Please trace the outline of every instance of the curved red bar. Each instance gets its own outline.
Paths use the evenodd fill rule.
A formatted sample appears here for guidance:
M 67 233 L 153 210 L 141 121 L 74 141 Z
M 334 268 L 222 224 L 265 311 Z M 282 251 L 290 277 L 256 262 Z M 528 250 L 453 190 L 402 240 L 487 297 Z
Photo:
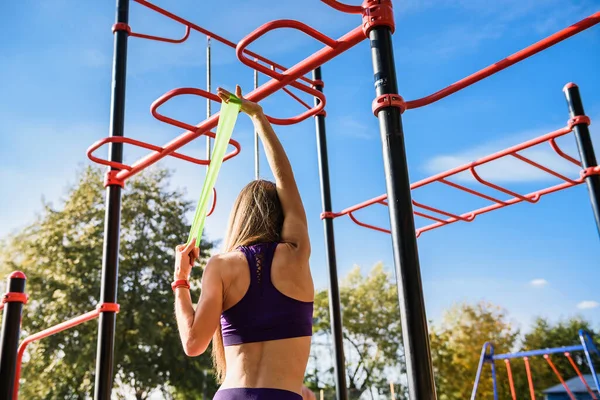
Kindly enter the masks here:
M 22 360 L 25 350 L 30 343 L 34 342 L 63 331 L 93 319 L 97 317 L 101 312 L 100 308 L 87 313 L 44 330 L 26 337 L 21 343 L 18 349 L 16 364 L 16 370 L 14 386 L 13 399 L 18 399 L 19 381 L 21 372 Z
M 443 89 L 437 92 L 422 98 L 409 101 L 406 102 L 406 109 L 412 109 L 422 107 L 433 103 L 476 83 L 483 79 L 503 70 L 556 44 L 599 23 L 600 23 L 600 12 L 598 12 L 544 39 L 485 68 L 467 77 L 462 79 Z
M 99 164 L 111 167 L 116 169 L 129 171 L 133 168 L 128 165 L 99 158 L 93 155 L 93 152 L 107 143 L 126 143 L 158 152 L 165 151 L 162 147 L 143 142 L 126 137 L 113 136 L 111 137 L 107 137 L 96 142 L 89 147 L 87 151 L 87 155 L 90 160 Z M 181 154 L 173 151 L 170 156 L 200 165 L 208 165 L 211 161 L 196 158 Z M 240 153 L 241 147 L 237 141 L 231 140 L 229 141 L 235 148 L 225 159 L 231 158 Z M 211 132 L 207 132 L 206 135 L 214 138 L 215 134 Z
M 236 44 L 221 36 L 214 33 L 176 15 L 145 0 L 134 0 L 135 2 L 160 14 L 170 19 L 183 25 L 188 29 L 192 29 L 204 35 L 208 36 L 225 45 L 234 49 L 236 48 Z M 276 67 L 285 71 L 286 68 L 268 59 L 250 51 L 246 51 L 247 54 L 265 63 Z M 173 43 L 182 43 L 184 40 L 179 41 L 148 35 L 137 34 L 134 36 L 147 39 Z M 312 80 L 305 77 L 300 77 L 299 79 L 313 85 L 316 83 Z
M 210 210 L 207 215 L 208 216 L 212 215 L 216 207 L 217 199 L 217 193 L 216 188 L 213 187 L 213 202 Z
M 339 2 L 335 0 L 320 0 L 324 3 L 333 8 L 337 10 L 345 13 L 356 14 L 362 14 L 363 12 L 363 8 L 362 6 L 350 5 Z
M 260 37 L 273 30 L 284 28 L 289 28 L 298 30 L 308 35 L 334 49 L 338 46 L 338 42 L 313 28 L 305 24 L 295 20 L 287 20 L 283 19 L 269 22 L 264 24 L 242 39 L 236 46 L 236 55 L 241 62 L 260 72 L 279 80 L 282 80 L 284 73 L 279 73 L 268 68 L 245 56 L 246 48 L 249 45 Z
M 129 33 L 131 37 L 136 37 L 141 38 L 158 41 L 176 44 L 182 43 L 186 41 L 189 37 L 190 33 L 190 27 L 186 25 L 186 31 L 184 35 L 181 39 L 174 39 L 156 36 L 132 32 Z
M 201 89 L 195 88 L 178 88 L 170 91 L 161 96 L 151 104 L 150 110 L 152 115 L 157 119 L 168 124 L 193 132 L 197 132 L 197 127 L 193 125 L 168 117 L 158 113 L 158 108 L 172 98 L 183 95 L 193 95 L 203 97 L 216 102 L 221 103 L 221 99 L 217 95 Z
M 392 232 L 390 230 L 373 225 L 367 224 L 362 222 L 355 218 L 352 212 L 349 212 L 348 215 L 354 223 L 355 223 L 360 226 L 364 227 L 381 232 L 389 234 Z
M 417 210 L 413 211 L 415 215 L 434 221 L 434 223 L 416 229 L 417 237 L 424 232 L 460 221 L 467 222 L 473 221 L 477 216 L 502 208 L 522 202 L 534 203 L 539 201 L 542 196 L 584 183 L 587 174 L 600 174 L 600 166 L 581 171 L 581 175 L 576 178 L 569 178 L 547 167 L 518 154 L 519 151 L 549 142 L 557 154 L 580 167 L 582 166 L 577 160 L 563 152 L 553 140 L 572 132 L 573 123 L 568 126 L 555 131 L 469 163 L 411 184 L 411 191 L 436 182 L 492 202 L 490 205 L 471 211 L 460 214 L 449 212 L 413 201 L 414 206 L 439 214 L 448 218 L 440 217 L 424 213 Z M 486 181 L 477 174 L 474 168 L 499 159 L 505 157 L 513 157 L 553 176 L 565 182 L 523 195 Z M 475 179 L 481 184 L 512 196 L 510 199 L 503 201 L 479 191 L 451 181 L 448 178 L 469 170 Z M 375 204 L 387 205 L 385 194 L 337 212 L 328 213 L 327 217 L 334 218 L 347 215 L 357 224 L 364 227 L 382 232 L 390 232 L 385 229 L 359 221 L 351 213 Z

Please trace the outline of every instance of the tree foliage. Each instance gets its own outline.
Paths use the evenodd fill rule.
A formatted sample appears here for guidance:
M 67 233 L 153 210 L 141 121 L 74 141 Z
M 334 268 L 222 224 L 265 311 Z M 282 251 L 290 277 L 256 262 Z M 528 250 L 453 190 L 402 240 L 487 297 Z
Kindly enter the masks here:
M 518 331 L 514 329 L 505 310 L 487 303 L 481 303 L 476 305 L 464 304 L 455 305 L 446 312 L 440 322 L 431 326 L 430 331 L 432 357 L 434 367 L 438 396 L 440 400 L 462 400 L 470 397 L 482 347 L 485 342 L 493 342 L 497 353 L 507 352 L 512 349 L 518 337 Z M 478 392 L 478 398 L 486 399 L 493 398 L 490 368 L 484 368 Z
M 374 390 L 382 393 L 389 390 L 389 379 L 400 375 L 400 362 L 402 358 L 401 335 L 397 289 L 390 274 L 384 270 L 382 264 L 377 264 L 365 277 L 358 267 L 354 268 L 340 284 L 340 300 L 342 311 L 344 347 L 349 398 L 358 399 L 365 391 Z M 316 293 L 315 302 L 314 326 L 315 338 L 313 346 L 313 356 L 320 360 L 324 360 L 319 352 L 330 352 L 330 346 L 322 349 L 324 343 L 331 344 L 328 291 L 323 290 Z M 308 381 L 312 389 L 317 391 L 324 387 L 328 393 L 333 393 L 333 368 L 318 371 L 318 363 L 311 363 L 313 370 L 308 373 Z M 395 373 L 390 376 L 392 369 Z
M 439 400 L 450 400 L 470 398 L 483 344 L 488 341 L 493 343 L 495 354 L 568 346 L 579 344 L 578 330 L 583 328 L 589 332 L 598 340 L 597 333 L 592 330 L 589 323 L 577 317 L 553 323 L 543 318 L 537 318 L 529 332 L 522 336 L 511 324 L 507 312 L 486 302 L 476 305 L 461 304 L 450 309 L 439 324 L 431 326 L 431 347 Z M 543 398 L 543 390 L 560 383 L 546 360 L 541 356 L 529 357 L 530 367 L 537 399 Z M 517 398 L 529 397 L 529 387 L 523 358 L 510 359 L 510 366 Z M 507 366 L 505 361 L 497 360 L 495 364 L 499 398 L 511 398 Z M 487 362 L 482 372 L 477 393 L 477 399 L 493 398 L 491 367 Z M 565 380 L 574 377 L 576 373 L 567 358 L 562 354 L 557 354 L 550 357 Z M 589 371 L 582 352 L 571 354 L 583 374 Z
M 206 380 L 209 393 L 215 392 L 215 384 L 210 373 L 205 380 L 204 371 L 211 367 L 209 357 L 187 358 L 182 350 L 173 311 L 173 297 L 170 285 L 174 261 L 174 247 L 186 238 L 190 228 L 183 216 L 192 208 L 180 192 L 168 188 L 169 172 L 155 167 L 129 180 L 123 193 L 121 224 L 118 299 L 121 309 L 117 317 L 115 351 L 115 385 L 120 396 L 133 391 L 137 399 L 146 399 L 153 391 L 160 390 L 168 397 L 172 391 L 178 393 L 178 398 L 199 398 Z M 100 289 L 105 205 L 102 170 L 88 167 L 79 174 L 76 185 L 70 189 L 63 205 L 56 209 L 47 203 L 35 223 L 8 239 L 2 247 L 1 264 L 4 273 L 21 269 L 28 276 L 27 289 L 31 302 L 24 308 L 23 331 L 31 334 L 92 310 L 98 305 Z M 23 368 L 21 394 L 23 398 L 64 399 L 79 398 L 93 390 L 97 335 L 97 321 L 93 320 L 60 334 L 53 335 L 29 346 Z M 205 258 L 212 244 L 203 240 L 201 247 Z M 193 284 L 197 288 L 201 273 L 195 271 Z

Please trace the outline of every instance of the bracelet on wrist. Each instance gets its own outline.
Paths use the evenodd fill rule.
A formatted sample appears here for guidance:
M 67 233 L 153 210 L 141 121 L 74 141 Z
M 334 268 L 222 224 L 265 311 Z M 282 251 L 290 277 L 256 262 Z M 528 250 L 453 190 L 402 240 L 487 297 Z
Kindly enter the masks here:
M 181 288 L 190 289 L 190 285 L 188 280 L 186 279 L 178 279 L 180 280 L 175 280 L 171 285 L 173 291 L 174 291 L 178 288 Z

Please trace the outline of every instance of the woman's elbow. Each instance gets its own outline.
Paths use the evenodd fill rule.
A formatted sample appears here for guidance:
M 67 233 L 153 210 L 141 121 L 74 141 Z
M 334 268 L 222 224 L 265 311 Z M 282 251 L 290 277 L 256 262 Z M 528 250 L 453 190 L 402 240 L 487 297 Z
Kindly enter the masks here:
M 206 350 L 208 346 L 209 345 L 203 345 L 197 341 L 190 338 L 183 345 L 184 351 L 187 357 L 196 357 L 202 355 Z

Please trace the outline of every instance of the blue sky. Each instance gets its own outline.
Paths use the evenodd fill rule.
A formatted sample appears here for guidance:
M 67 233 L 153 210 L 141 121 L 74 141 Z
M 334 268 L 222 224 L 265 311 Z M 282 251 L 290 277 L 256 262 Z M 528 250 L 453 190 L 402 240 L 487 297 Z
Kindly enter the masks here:
M 7 34 L 0 37 L 0 80 L 3 94 L 0 101 L 0 174 L 4 189 L 0 202 L 0 236 L 30 223 L 41 208 L 41 198 L 58 203 L 79 167 L 89 163 L 84 151 L 95 141 L 108 135 L 114 2 L 84 2 L 72 0 L 24 0 L 0 5 Z M 599 241 L 584 185 L 544 197 L 537 205 L 522 204 L 482 216 L 469 225 L 459 223 L 423 234 L 418 241 L 428 318 L 439 321 L 442 310 L 456 302 L 487 300 L 507 308 L 517 324 L 525 328 L 536 314 L 556 318 L 580 314 L 598 324 L 600 296 L 594 283 L 600 280 Z M 600 122 L 599 30 L 598 26 L 436 104 L 403 114 L 411 181 L 415 181 L 564 126 L 568 118 L 562 87 L 571 80 L 579 84 L 588 116 Z M 473 0 L 397 1 L 394 46 L 400 93 L 407 100 L 427 95 L 599 10 L 598 1 L 498 0 L 492 3 Z M 378 124 L 370 110 L 374 92 L 369 46 L 365 41 L 323 67 L 327 100 L 327 123 L 334 210 L 339 210 L 385 192 L 385 187 Z M 162 145 L 181 133 L 151 118 L 148 107 L 157 97 L 176 87 L 205 87 L 205 37 L 194 33 L 185 44 L 171 45 L 131 38 L 129 48 L 126 136 Z M 336 38 L 360 24 L 359 17 L 339 13 L 318 2 L 228 1 L 225 8 L 203 1 L 155 2 L 235 42 L 269 19 L 296 18 Z M 299 125 L 275 128 L 289 153 L 308 214 L 313 247 L 312 268 L 317 286 L 326 287 L 328 278 L 323 239 L 314 124 L 311 118 Z M 339 275 L 344 276 L 356 263 L 366 271 L 379 261 L 393 269 L 390 236 L 358 227 L 344 217 L 335 221 Z M 218 181 L 219 205 L 207 224 L 207 233 L 212 240 L 222 237 L 229 209 L 238 190 L 253 177 L 252 130 L 248 119 L 241 116 L 233 137 L 243 145 L 242 155 L 224 164 Z M 298 32 L 281 31 L 270 34 L 250 48 L 289 67 L 321 47 Z M 481 170 L 484 177 L 523 193 L 552 185 L 553 181 L 511 162 Z M 237 82 L 250 91 L 253 72 L 238 62 L 232 49 L 213 44 L 213 86 L 233 87 Z M 130 23 L 134 31 L 176 37 L 183 35 L 183 28 L 133 3 Z M 161 164 L 175 169 L 173 184 L 185 188 L 191 201 L 199 196 L 205 169 L 170 159 Z M 204 99 L 180 98 L 164 106 L 165 113 L 195 124 L 205 117 Z M 456 212 L 466 212 L 471 201 L 433 186 L 414 197 Z M 302 111 L 300 106 L 279 93 L 263 102 L 264 110 L 275 116 L 292 116 Z M 388 226 L 388 213 L 383 206 L 356 215 L 376 224 Z M 185 146 L 184 153 L 204 155 L 204 138 Z M 145 153 L 127 146 L 126 161 L 131 163 Z M 561 170 L 563 166 L 542 151 L 535 154 Z M 575 144 L 570 136 L 558 142 L 573 153 Z M 600 149 L 597 124 L 590 126 L 598 153 Z M 263 156 L 261 176 L 270 179 Z

